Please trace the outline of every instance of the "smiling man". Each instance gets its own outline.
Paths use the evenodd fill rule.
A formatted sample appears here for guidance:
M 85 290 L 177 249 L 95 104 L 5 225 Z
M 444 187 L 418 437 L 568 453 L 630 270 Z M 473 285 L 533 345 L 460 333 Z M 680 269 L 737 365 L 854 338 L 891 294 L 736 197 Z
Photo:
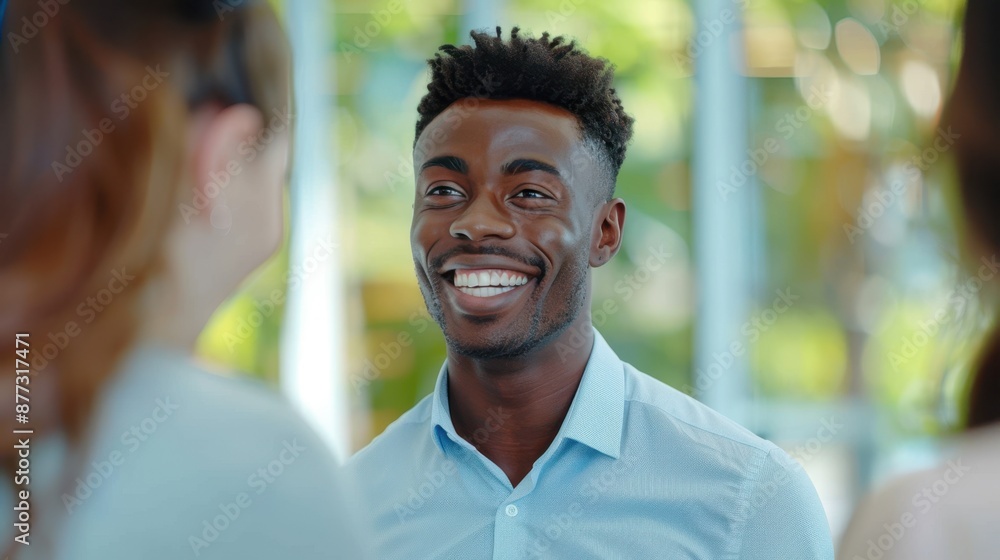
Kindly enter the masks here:
M 626 212 L 614 189 L 634 124 L 612 87 L 613 67 L 557 37 L 523 38 L 515 27 L 505 42 L 498 27 L 496 36 L 473 31 L 474 47 L 445 45 L 431 61 L 432 79 L 418 109 L 414 155 L 416 183 L 411 242 L 416 273 L 428 310 L 444 333 L 448 351 L 434 390 L 348 463 L 376 525 L 382 559 L 653 558 L 824 559 L 834 556 L 824 511 L 807 476 L 787 454 L 692 399 L 622 362 L 590 323 L 591 269 L 607 263 L 620 249 Z

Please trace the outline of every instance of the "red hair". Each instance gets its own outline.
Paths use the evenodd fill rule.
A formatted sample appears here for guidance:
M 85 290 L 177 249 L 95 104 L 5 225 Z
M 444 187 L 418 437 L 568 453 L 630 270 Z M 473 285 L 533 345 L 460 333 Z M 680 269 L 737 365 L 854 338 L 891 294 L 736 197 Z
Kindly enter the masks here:
M 0 335 L 12 354 L 16 333 L 30 333 L 32 387 L 50 384 L 52 402 L 43 402 L 34 390 L 32 417 L 36 431 L 58 427 L 77 443 L 86 428 L 100 391 L 133 341 L 141 319 L 144 287 L 164 270 L 164 238 L 179 214 L 178 203 L 192 195 L 180 192 L 188 153 L 186 124 L 191 110 L 209 101 L 227 105 L 250 103 L 265 113 L 289 107 L 288 42 L 267 2 L 240 2 L 238 7 L 207 0 L 144 0 L 140 2 L 97 0 L 59 4 L 57 13 L 41 17 L 37 1 L 12 0 L 2 32 L 9 41 L 0 54 L 0 124 L 0 235 Z M 4 391 L 13 392 L 12 367 L 2 369 Z
M 1000 14 L 1000 4 L 991 0 L 969 0 L 965 15 L 963 56 L 947 115 L 948 123 L 960 134 L 955 146 L 961 197 L 973 247 L 995 253 L 1000 252 L 1000 223 L 995 216 L 1000 209 L 1000 139 L 1000 68 L 996 62 L 1000 52 L 1000 42 L 993 27 Z M 970 389 L 966 425 L 971 429 L 1000 422 L 1000 326 L 994 326 L 994 330 L 984 346 L 975 369 Z

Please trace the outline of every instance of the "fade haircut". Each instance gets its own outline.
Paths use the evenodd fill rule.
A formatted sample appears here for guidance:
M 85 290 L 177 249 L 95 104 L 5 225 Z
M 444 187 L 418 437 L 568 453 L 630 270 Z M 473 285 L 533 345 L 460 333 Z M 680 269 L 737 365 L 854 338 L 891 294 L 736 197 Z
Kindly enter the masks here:
M 620 99 L 612 85 L 615 66 L 605 59 L 588 56 L 574 41 L 568 42 L 561 36 L 550 39 L 548 31 L 539 38 L 519 36 L 519 27 L 512 27 L 509 40 L 503 41 L 501 29 L 498 25 L 494 36 L 482 30 L 469 33 L 476 46 L 444 44 L 428 63 L 432 74 L 427 93 L 419 102 L 414 144 L 430 122 L 456 101 L 471 98 L 496 100 L 521 99 L 545 103 L 565 109 L 576 117 L 585 143 L 591 150 L 607 173 L 606 198 L 613 196 L 617 176 L 625 158 L 627 145 L 632 137 L 634 119 L 625 112 Z

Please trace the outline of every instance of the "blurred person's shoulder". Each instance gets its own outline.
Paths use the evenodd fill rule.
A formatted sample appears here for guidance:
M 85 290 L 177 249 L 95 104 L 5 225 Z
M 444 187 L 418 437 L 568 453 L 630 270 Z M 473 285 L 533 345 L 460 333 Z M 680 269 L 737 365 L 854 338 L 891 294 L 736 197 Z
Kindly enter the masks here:
M 283 397 L 259 382 L 211 373 L 179 353 L 153 346 L 141 346 L 129 354 L 105 392 L 91 434 L 90 453 L 70 493 L 62 498 L 70 515 L 64 545 L 75 552 L 73 558 L 97 558 L 106 553 L 159 551 L 159 559 L 183 554 L 211 558 L 263 558 L 273 554 L 290 554 L 303 558 L 337 557 L 337 550 L 353 549 L 356 539 L 347 521 L 346 497 L 337 462 L 325 443 Z
M 215 373 L 182 354 L 157 346 L 145 345 L 132 352 L 123 362 L 118 373 L 105 392 L 96 432 L 106 431 L 127 447 L 138 452 L 143 448 L 171 444 L 193 449 L 204 448 L 212 452 L 200 457 L 193 457 L 189 464 L 218 461 L 227 457 L 247 459 L 281 450 L 288 439 L 298 438 L 304 443 L 321 446 L 321 439 L 280 393 L 263 382 L 235 372 Z M 316 454 L 335 464 L 330 453 Z M 185 436 L 177 441 L 171 437 L 179 435 Z M 155 437 L 162 429 L 165 437 Z
M 1000 483 L 997 479 L 1000 468 L 1000 426 L 981 429 L 962 437 L 947 457 L 934 466 L 895 477 L 883 483 L 861 501 L 842 540 L 838 558 L 848 559 L 877 557 L 886 560 L 917 558 L 961 558 L 973 560 L 995 558 L 1000 542 L 996 527 L 1000 525 Z
M 366 446 L 347 460 L 347 471 L 364 472 L 366 480 L 377 473 L 368 470 L 371 467 L 387 464 L 405 457 L 415 458 L 431 443 L 429 439 L 432 435 L 432 404 L 435 394 L 428 395 L 390 424 Z M 377 469 L 376 472 L 391 475 L 390 469 Z

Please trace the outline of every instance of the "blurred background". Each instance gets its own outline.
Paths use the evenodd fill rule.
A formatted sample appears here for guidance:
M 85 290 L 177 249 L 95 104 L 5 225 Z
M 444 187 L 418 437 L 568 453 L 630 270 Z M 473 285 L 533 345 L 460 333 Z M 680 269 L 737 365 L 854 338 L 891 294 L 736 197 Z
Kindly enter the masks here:
M 931 464 L 961 424 L 967 369 L 990 318 L 980 304 L 994 274 L 992 255 L 963 255 L 953 202 L 955 177 L 949 151 L 956 133 L 939 123 L 958 62 L 962 0 L 622 0 L 423 0 L 355 1 L 275 0 L 288 27 L 296 57 L 296 158 L 289 191 L 289 244 L 219 312 L 199 343 L 202 356 L 252 373 L 282 388 L 343 456 L 361 448 L 432 389 L 446 350 L 439 330 L 426 314 L 414 275 L 408 237 L 413 196 L 412 146 L 417 102 L 426 90 L 427 60 L 443 43 L 467 43 L 469 29 L 501 27 L 573 37 L 590 53 L 613 61 L 624 108 L 636 118 L 635 136 L 617 186 L 629 209 L 623 250 L 610 264 L 594 271 L 594 323 L 625 361 L 712 406 L 789 451 L 807 470 L 822 497 L 836 539 L 861 495 L 890 476 Z M 991 266 L 961 266 L 984 257 Z

